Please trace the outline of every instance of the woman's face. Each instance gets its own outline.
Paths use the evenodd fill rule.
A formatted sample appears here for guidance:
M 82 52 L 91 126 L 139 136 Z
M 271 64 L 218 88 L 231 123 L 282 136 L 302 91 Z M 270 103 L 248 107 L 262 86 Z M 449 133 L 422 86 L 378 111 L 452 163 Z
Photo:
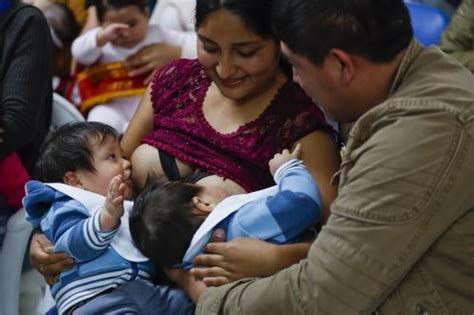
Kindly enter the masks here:
M 198 38 L 198 58 L 212 80 L 224 96 L 236 100 L 243 100 L 257 96 L 271 87 L 278 74 L 278 63 L 280 54 L 279 45 L 272 39 L 264 39 L 247 28 L 243 19 L 237 15 L 227 10 L 221 9 L 209 14 L 197 30 Z

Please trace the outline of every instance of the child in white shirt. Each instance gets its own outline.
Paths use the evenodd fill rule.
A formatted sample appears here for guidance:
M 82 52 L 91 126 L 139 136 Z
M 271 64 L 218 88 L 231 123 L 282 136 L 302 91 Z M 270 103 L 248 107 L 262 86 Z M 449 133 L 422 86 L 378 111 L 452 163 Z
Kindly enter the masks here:
M 102 26 L 90 30 L 76 39 L 72 46 L 72 54 L 79 64 L 90 66 L 110 64 L 124 61 L 129 56 L 148 45 L 164 41 L 172 44 L 173 36 L 166 36 L 157 25 L 148 25 L 149 12 L 147 6 L 146 0 L 100 0 L 96 2 L 98 19 Z M 106 101 L 102 104 L 95 105 L 88 113 L 87 120 L 103 122 L 113 127 L 119 132 L 123 132 L 126 128 L 136 109 L 141 98 L 141 94 L 146 87 L 141 85 L 140 89 L 127 89 L 117 84 L 111 94 L 109 89 L 104 89 L 104 93 L 100 95 L 98 99 Z M 95 83 L 103 82 L 105 77 L 99 77 Z M 113 88 L 113 82 L 107 86 Z

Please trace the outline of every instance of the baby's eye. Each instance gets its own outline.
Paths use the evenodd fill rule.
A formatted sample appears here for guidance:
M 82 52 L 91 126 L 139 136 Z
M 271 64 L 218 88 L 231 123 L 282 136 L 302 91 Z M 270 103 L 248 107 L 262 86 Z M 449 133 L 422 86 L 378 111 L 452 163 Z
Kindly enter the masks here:
M 114 154 L 112 154 L 108 156 L 108 159 L 115 160 L 116 159 L 116 155 Z

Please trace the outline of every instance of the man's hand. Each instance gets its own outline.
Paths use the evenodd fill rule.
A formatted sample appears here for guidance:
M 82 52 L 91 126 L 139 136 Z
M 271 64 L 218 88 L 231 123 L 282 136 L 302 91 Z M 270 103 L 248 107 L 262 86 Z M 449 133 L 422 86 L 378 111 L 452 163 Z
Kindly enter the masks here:
M 269 164 L 270 172 L 274 175 L 277 169 L 282 165 L 292 159 L 298 159 L 300 155 L 301 149 L 301 145 L 299 142 L 291 153 L 290 154 L 289 150 L 285 149 L 280 153 L 275 154 L 273 158 L 269 161 Z
M 273 274 L 281 269 L 276 262 L 279 260 L 274 257 L 278 252 L 278 246 L 255 239 L 245 238 L 237 238 L 228 242 L 222 242 L 224 233 L 221 229 L 214 232 L 220 233 L 221 237 L 214 235 L 214 241 L 221 239 L 221 242 L 212 242 L 207 245 L 204 254 L 198 256 L 193 260 L 196 267 L 191 269 L 191 273 L 196 279 L 200 279 L 208 286 L 217 286 L 229 283 L 243 278 L 252 277 L 265 277 Z
M 45 278 L 46 282 L 50 285 L 54 284 L 58 279 L 60 273 L 73 267 L 75 264 L 74 260 L 65 253 L 54 253 L 52 243 L 48 240 L 44 234 L 40 232 L 36 232 L 32 237 L 29 254 L 31 263 Z

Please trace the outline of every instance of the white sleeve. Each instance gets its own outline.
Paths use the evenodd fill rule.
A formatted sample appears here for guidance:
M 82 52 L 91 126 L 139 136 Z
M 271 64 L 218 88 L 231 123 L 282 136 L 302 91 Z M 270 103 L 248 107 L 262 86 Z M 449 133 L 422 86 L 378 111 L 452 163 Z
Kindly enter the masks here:
M 102 48 L 97 46 L 97 40 L 96 40 L 98 32 L 103 28 L 99 27 L 90 30 L 75 40 L 72 45 L 71 51 L 73 56 L 77 61 L 79 63 L 87 66 L 95 63 L 100 57 L 102 53 Z
M 192 18 L 184 18 L 185 13 L 181 14 L 178 11 L 178 7 L 169 3 L 167 5 L 163 4 L 161 8 L 155 10 L 149 21 L 150 24 L 159 26 L 163 34 L 165 43 L 176 46 L 181 47 L 181 58 L 187 58 L 191 59 L 197 57 L 197 51 L 196 47 L 197 43 L 197 37 L 193 25 Z M 182 10 L 187 12 L 188 10 Z

